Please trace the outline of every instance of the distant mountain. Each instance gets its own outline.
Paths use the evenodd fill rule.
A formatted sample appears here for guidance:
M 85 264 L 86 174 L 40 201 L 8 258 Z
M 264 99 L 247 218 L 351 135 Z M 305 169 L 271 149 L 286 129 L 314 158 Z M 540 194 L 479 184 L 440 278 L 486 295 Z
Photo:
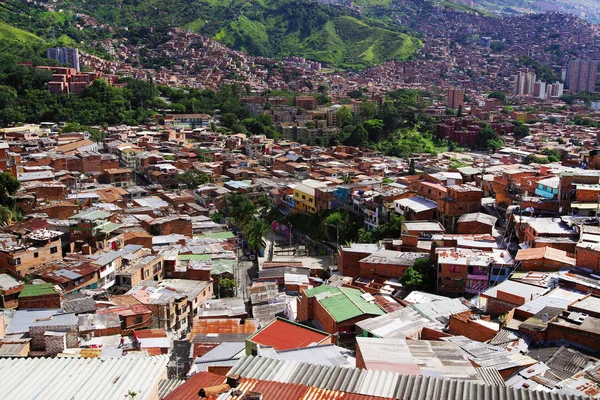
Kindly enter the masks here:
M 558 12 L 566 14 L 571 14 L 582 18 L 594 23 L 600 23 L 600 0 L 473 0 L 473 8 L 486 11 L 493 14 L 505 16 L 529 13 Z M 454 2 L 460 5 L 469 5 L 471 0 L 455 0 Z M 449 2 L 453 0 L 443 0 Z

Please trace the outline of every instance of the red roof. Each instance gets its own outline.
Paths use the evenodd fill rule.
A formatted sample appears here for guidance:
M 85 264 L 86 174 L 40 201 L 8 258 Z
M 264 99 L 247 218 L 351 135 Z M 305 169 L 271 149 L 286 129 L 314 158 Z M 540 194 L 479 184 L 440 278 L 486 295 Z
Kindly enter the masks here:
M 383 400 L 389 398 L 362 395 L 343 392 L 289 383 L 285 383 L 245 378 L 241 378 L 239 386 L 235 389 L 242 392 L 242 395 L 227 397 L 228 399 L 239 400 L 248 392 L 260 392 L 265 400 L 330 400 L 334 399 L 339 400 Z M 195 400 L 199 399 L 198 393 L 201 388 L 205 388 L 222 384 L 226 382 L 226 377 L 206 372 L 200 372 L 195 374 L 189 379 L 164 398 L 164 400 Z M 216 400 L 220 396 L 210 396 L 207 400 Z
M 137 338 L 160 338 L 167 337 L 167 332 L 163 329 L 144 329 L 136 331 L 136 334 Z
M 96 314 L 111 314 L 113 313 L 123 317 L 127 316 L 131 316 L 147 314 L 151 314 L 153 312 L 149 308 L 142 304 L 137 305 L 123 306 L 97 310 Z
M 254 342 L 266 346 L 272 347 L 279 351 L 306 347 L 313 343 L 319 343 L 328 337 L 328 334 L 305 327 L 298 324 L 280 319 L 277 319 L 248 339 Z
M 192 331 L 190 337 L 191 342 L 195 336 L 199 334 L 231 334 L 246 333 L 250 334 L 256 332 L 258 327 L 258 321 L 252 319 L 228 318 L 221 319 L 203 319 L 195 321 L 193 323 Z

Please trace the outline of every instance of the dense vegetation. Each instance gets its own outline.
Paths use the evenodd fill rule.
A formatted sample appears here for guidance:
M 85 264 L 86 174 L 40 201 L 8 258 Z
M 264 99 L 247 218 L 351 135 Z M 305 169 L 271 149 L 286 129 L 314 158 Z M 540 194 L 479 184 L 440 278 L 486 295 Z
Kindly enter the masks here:
M 165 33 L 175 25 L 218 39 L 227 45 L 254 55 L 277 57 L 296 55 L 331 64 L 335 66 L 355 69 L 393 59 L 408 59 L 422 44 L 420 40 L 407 34 L 399 25 L 380 19 L 364 18 L 349 8 L 322 4 L 309 0 L 268 0 L 253 2 L 238 0 L 202 0 L 198 3 L 187 0 L 159 1 L 115 0 L 108 2 L 97 0 L 75 1 L 64 1 L 62 12 L 50 12 L 41 7 L 19 0 L 9 0 L 0 7 L 0 21 L 10 25 L 0 26 L 0 51 L 4 48 L 23 54 L 41 54 L 42 49 L 49 44 L 55 44 L 82 47 L 101 56 L 109 57 L 101 43 L 105 39 L 112 37 L 125 37 L 134 44 L 151 46 L 169 39 Z M 80 30 L 75 27 L 76 23 L 84 24 L 79 12 L 92 16 L 99 23 L 98 27 Z M 27 30 L 36 35 L 21 31 L 15 28 Z M 157 60 L 146 60 L 151 64 Z

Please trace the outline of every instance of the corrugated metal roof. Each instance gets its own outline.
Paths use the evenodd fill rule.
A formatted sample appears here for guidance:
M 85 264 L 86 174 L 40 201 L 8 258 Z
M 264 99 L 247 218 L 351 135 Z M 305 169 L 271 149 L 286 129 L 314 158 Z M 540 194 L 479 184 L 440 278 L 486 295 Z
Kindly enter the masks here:
M 0 375 L 3 379 L 0 389 L 3 398 L 14 400 L 29 399 L 55 399 L 84 400 L 97 399 L 101 400 L 112 399 L 123 399 L 131 391 L 136 392 L 136 400 L 143 400 L 151 397 L 160 377 L 166 372 L 166 366 L 168 362 L 168 355 L 153 357 L 127 357 L 110 359 L 82 358 L 52 358 L 0 359 Z
M 278 318 L 248 338 L 249 341 L 265 346 L 272 347 L 278 350 L 286 350 L 306 347 L 312 344 L 319 343 L 328 338 L 330 334 L 315 329 L 303 326 L 297 323 Z
M 475 368 L 477 373 L 482 381 L 484 381 L 487 385 L 491 385 L 506 386 L 505 382 L 498 370 L 494 367 L 479 367 Z
M 161 379 L 158 384 L 158 398 L 161 399 L 165 398 L 165 397 L 179 386 L 186 381 L 179 379 Z
M 537 392 L 483 384 L 474 382 L 449 379 L 441 379 L 425 376 L 403 375 L 387 372 L 351 368 L 329 367 L 286 361 L 266 359 L 259 357 L 245 356 L 230 370 L 230 374 L 238 374 L 243 378 L 248 378 L 306 385 L 321 389 L 339 391 L 365 395 L 406 400 L 463 400 L 467 399 L 478 400 L 567 400 L 581 398 L 557 393 Z

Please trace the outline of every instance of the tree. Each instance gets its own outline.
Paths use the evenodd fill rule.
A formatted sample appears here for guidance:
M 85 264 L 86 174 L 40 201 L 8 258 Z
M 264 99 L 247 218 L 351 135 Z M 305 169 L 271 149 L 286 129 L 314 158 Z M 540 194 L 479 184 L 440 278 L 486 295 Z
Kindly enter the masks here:
M 411 290 L 420 287 L 423 283 L 423 275 L 412 266 L 410 266 L 405 272 L 401 280 L 404 285 Z
M 353 119 L 350 109 L 344 106 L 342 106 L 342 107 L 338 109 L 335 116 L 336 116 L 336 125 L 339 127 L 343 127 L 346 125 L 351 124 L 351 123 Z
M 266 222 L 262 219 L 255 219 L 243 229 L 245 239 L 251 249 L 258 255 L 260 251 L 260 249 L 264 249 L 266 245 L 264 238 L 266 235 L 268 230 L 268 226 Z M 258 260 L 255 257 L 255 263 L 258 264 Z
M 520 122 L 515 122 L 514 125 L 514 136 L 516 140 L 519 140 L 529 135 L 530 134 L 528 126 Z
M 548 158 L 538 157 L 534 154 L 530 154 L 524 158 L 523 163 L 524 164 L 532 164 L 530 163 L 544 164 L 548 162 Z
M 496 151 L 503 147 L 504 143 L 503 139 L 492 129 L 486 124 L 484 124 L 479 133 L 478 142 L 478 146 L 480 149 Z
M 358 232 L 358 240 L 357 238 L 358 243 L 375 243 L 376 241 L 372 232 L 367 230 L 363 228 L 360 228 Z
M 461 103 L 459 106 L 456 114 L 457 118 L 461 118 L 462 116 L 462 114 L 463 108 Z
M 415 164 L 415 160 L 411 158 L 410 161 L 409 166 L 408 175 L 414 175 L 416 173 Z
M 495 98 L 503 102 L 507 99 L 506 98 L 505 94 L 499 91 L 492 91 L 488 96 L 488 98 Z
M 377 105 L 373 102 L 369 101 L 363 101 L 360 105 L 360 107 L 359 116 L 364 119 L 374 119 L 377 114 L 378 109 Z
M 234 295 L 234 289 L 236 286 L 236 282 L 234 279 L 228 278 L 223 278 L 218 281 L 219 288 L 219 293 L 220 297 L 233 297 Z
M 325 146 L 325 144 L 324 140 L 322 136 L 317 136 L 314 141 L 314 143 L 316 146 L 323 147 Z
M 15 200 L 11 196 L 15 194 L 20 187 L 20 183 L 11 173 L 2 172 L 0 175 L 0 205 L 12 211 L 14 211 Z
M 345 140 L 343 142 L 345 145 L 358 147 L 359 146 L 368 146 L 368 133 L 362 124 L 358 124 L 353 130 L 350 136 Z
M 196 187 L 209 182 L 210 178 L 205 174 L 195 169 L 191 169 L 183 173 L 178 175 L 175 180 L 176 182 L 182 184 L 186 184 L 190 188 L 196 188 Z

